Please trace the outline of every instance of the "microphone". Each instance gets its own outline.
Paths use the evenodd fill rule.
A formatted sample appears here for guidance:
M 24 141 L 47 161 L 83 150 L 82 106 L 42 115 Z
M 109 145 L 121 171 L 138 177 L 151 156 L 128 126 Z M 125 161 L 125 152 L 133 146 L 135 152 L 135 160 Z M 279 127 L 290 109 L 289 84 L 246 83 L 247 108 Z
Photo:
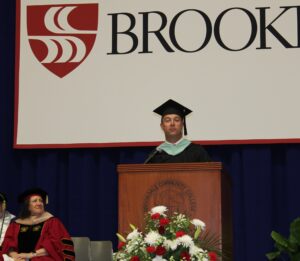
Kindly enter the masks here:
M 162 150 L 160 148 L 156 148 L 156 149 L 152 151 L 145 161 L 144 164 L 148 163 L 156 154 L 161 152 Z

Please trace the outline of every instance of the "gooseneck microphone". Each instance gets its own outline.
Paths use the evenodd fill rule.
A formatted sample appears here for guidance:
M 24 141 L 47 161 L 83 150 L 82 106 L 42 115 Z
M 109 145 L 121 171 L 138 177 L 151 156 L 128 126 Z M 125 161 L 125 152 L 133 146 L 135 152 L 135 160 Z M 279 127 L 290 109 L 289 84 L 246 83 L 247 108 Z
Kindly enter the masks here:
M 145 161 L 144 164 L 147 164 L 156 154 L 161 152 L 161 149 L 160 148 L 156 148 L 156 149 L 152 151 Z

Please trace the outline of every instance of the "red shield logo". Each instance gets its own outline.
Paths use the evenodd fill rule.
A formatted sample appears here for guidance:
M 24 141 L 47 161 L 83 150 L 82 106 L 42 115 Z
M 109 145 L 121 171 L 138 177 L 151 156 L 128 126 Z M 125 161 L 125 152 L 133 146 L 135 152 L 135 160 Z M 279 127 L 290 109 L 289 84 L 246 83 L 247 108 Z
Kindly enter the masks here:
M 56 75 L 62 78 L 68 74 L 81 64 L 86 59 L 93 47 L 96 37 L 98 25 L 98 4 L 81 4 L 51 5 L 27 6 L 27 30 L 29 42 L 32 50 L 35 56 L 43 66 Z

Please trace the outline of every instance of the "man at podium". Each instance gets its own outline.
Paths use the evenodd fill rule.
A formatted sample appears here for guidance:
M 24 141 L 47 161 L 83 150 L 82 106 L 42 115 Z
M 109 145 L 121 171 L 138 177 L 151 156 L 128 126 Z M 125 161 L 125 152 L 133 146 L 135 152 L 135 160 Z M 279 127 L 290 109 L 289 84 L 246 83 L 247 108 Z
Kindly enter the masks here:
M 187 135 L 186 122 L 186 116 L 193 111 L 187 108 L 173 100 L 170 99 L 164 103 L 153 111 L 161 116 L 161 121 L 160 125 L 165 135 L 165 141 L 153 150 L 149 155 L 145 162 L 146 163 L 176 163 L 199 162 L 207 162 L 211 161 L 210 157 L 206 151 L 201 145 L 193 143 L 185 138 L 182 134 Z

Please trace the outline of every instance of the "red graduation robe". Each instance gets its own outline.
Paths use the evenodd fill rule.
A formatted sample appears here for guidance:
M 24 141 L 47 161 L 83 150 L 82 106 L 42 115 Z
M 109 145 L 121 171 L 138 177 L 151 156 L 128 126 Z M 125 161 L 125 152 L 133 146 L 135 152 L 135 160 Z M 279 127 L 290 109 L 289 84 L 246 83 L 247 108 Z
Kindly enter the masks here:
M 45 248 L 48 252 L 48 256 L 35 257 L 30 260 L 36 261 L 48 261 L 52 260 L 57 261 L 75 261 L 75 256 L 73 243 L 67 231 L 62 223 L 57 217 L 52 217 L 45 221 L 40 237 L 36 245 L 35 250 L 37 250 L 41 248 Z M 2 245 L 2 254 L 7 254 L 12 248 L 18 253 L 18 236 L 20 229 L 20 224 L 13 222 L 9 226 L 6 233 L 4 241 Z M 1 254 L 0 260 L 2 260 L 2 256 Z

